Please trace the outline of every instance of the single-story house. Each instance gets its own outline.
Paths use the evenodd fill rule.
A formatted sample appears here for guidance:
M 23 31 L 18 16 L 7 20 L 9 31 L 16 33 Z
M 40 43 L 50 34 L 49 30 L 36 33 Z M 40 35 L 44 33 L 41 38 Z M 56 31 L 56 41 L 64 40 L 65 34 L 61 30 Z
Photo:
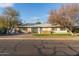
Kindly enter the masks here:
M 58 33 L 68 33 L 68 30 L 65 28 L 59 25 L 55 24 L 53 25 L 48 23 L 45 23 L 41 24 L 28 24 L 19 26 L 19 30 L 22 32 L 27 33 L 32 33 L 45 34 Z

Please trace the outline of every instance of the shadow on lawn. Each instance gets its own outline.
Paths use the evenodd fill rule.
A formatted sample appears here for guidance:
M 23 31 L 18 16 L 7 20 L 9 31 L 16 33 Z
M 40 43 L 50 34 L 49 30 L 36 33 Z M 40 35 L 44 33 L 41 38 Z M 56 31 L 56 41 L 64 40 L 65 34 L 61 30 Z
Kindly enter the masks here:
M 26 34 L 24 33 L 14 33 L 12 34 L 0 34 L 0 36 L 10 36 L 19 35 Z

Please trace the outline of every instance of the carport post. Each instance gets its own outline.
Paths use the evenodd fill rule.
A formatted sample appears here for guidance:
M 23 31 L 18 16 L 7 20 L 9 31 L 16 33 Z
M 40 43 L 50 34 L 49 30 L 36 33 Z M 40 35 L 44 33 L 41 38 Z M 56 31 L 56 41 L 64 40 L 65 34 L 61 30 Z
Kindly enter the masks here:
M 42 33 L 41 32 L 40 30 L 42 29 L 38 28 L 38 34 Z

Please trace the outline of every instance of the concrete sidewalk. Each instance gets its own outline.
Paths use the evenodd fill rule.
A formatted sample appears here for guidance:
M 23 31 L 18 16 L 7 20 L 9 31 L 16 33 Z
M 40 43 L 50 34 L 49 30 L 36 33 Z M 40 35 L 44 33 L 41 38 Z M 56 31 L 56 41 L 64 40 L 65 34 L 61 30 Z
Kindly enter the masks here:
M 40 36 L 42 37 L 38 36 L 34 36 L 31 34 L 22 34 L 18 35 L 10 35 L 4 36 L 0 36 L 0 40 L 79 40 L 79 36 Z
M 20 37 L 16 38 L 18 37 L 13 38 L 9 37 L 8 38 L 4 37 L 5 38 L 0 38 L 0 40 L 79 40 L 79 37 L 75 37 L 71 38 L 73 37 L 69 38 L 68 37 L 66 38 L 59 37 L 47 38 L 18 38 Z

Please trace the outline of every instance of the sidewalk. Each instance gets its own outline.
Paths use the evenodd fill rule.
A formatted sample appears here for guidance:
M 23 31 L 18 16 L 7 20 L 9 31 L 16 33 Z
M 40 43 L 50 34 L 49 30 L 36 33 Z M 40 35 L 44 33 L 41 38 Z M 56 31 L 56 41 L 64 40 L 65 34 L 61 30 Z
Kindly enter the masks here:
M 14 37 L 16 38 L 7 37 L 9 38 L 4 37 L 2 38 L 0 38 L 0 40 L 79 40 L 79 37 L 77 37 L 71 38 L 73 37 L 69 38 L 68 37 L 66 38 L 58 37 L 57 39 L 56 37 L 50 38 L 29 38 L 31 37 L 27 38 L 22 38 L 16 37 L 18 38 Z
M 53 37 L 48 36 L 38 37 L 39 36 L 34 36 L 31 34 L 23 34 L 19 35 L 14 35 L 4 36 L 0 36 L 0 40 L 79 40 L 79 36 L 51 36 Z

